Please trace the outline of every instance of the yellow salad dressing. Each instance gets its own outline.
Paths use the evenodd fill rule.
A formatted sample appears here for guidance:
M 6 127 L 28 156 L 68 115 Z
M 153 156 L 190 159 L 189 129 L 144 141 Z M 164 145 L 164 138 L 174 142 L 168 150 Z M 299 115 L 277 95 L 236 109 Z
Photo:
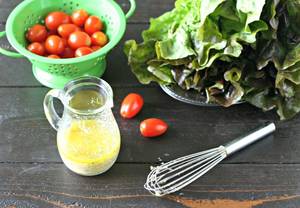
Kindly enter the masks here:
M 94 119 L 90 117 L 78 119 L 71 119 L 71 122 L 65 127 L 63 131 L 59 131 L 57 137 L 57 143 L 59 152 L 62 159 L 68 168 L 79 174 L 89 176 L 96 175 L 104 172 L 112 166 L 116 160 L 120 149 L 120 133 L 116 122 L 110 109 Z M 69 103 L 72 108 L 79 110 L 94 109 L 103 106 L 101 96 L 95 91 L 84 90 L 86 91 L 81 91 L 73 96 Z

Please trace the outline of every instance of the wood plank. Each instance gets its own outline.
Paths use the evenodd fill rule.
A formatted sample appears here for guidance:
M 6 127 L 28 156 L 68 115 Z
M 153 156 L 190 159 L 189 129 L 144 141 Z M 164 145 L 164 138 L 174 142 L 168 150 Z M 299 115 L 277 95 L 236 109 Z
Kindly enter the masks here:
M 170 10 L 174 7 L 174 0 L 162 0 L 164 1 L 158 0 L 136 0 L 137 8 L 135 13 L 133 17 L 129 19 L 129 23 L 147 23 L 149 22 L 149 18 L 154 17 L 160 16 L 163 13 Z M 0 0 L 0 23 L 5 23 L 5 22 L 9 15 L 12 11 L 22 0 Z M 116 0 L 123 9 L 124 12 L 128 11 L 129 7 L 129 1 L 127 0 Z
M 300 163 L 300 142 L 298 137 L 300 133 L 300 118 L 298 117 L 291 121 L 285 122 L 278 122 L 275 113 L 264 113 L 257 109 L 246 104 L 233 107 L 228 109 L 220 108 L 198 107 L 184 104 L 174 100 L 165 94 L 158 87 L 144 88 L 118 87 L 113 89 L 115 94 L 115 106 L 114 111 L 121 130 L 123 146 L 118 162 L 157 162 L 161 160 L 166 161 L 183 155 L 200 151 L 220 145 L 234 138 L 267 121 L 276 120 L 279 129 L 275 134 L 226 161 L 228 163 Z M 43 113 L 42 105 L 43 97 L 49 89 L 43 88 L 1 88 L 0 94 L 0 161 L 5 162 L 9 161 L 34 162 L 60 162 L 56 149 L 55 132 L 47 122 Z M 131 120 L 121 119 L 118 112 L 122 98 L 130 92 L 140 93 L 145 99 L 145 106 L 141 113 L 135 118 Z M 143 139 L 138 131 L 140 121 L 150 117 L 158 117 L 164 119 L 171 126 L 166 135 L 156 139 Z
M 143 189 L 145 178 L 149 171 L 149 165 L 129 164 L 117 164 L 109 171 L 101 176 L 93 177 L 83 177 L 75 175 L 66 169 L 63 164 L 1 164 L 0 175 L 1 188 L 0 189 L 0 207 L 101 207 L 105 208 L 112 207 L 116 208 L 129 207 L 143 207 L 147 208 L 160 207 L 164 207 L 181 208 L 185 207 L 192 208 L 200 207 L 207 208 L 218 208 L 222 207 L 231 208 L 250 208 L 254 207 L 267 208 L 298 207 L 300 200 L 299 178 L 300 176 L 300 165 L 220 165 L 202 178 L 198 180 L 178 193 L 161 198 L 151 196 L 147 191 Z
M 134 25 L 129 25 L 125 36 L 121 42 L 109 54 L 107 58 L 107 62 L 108 64 L 104 79 L 109 80 L 112 86 L 133 86 L 140 85 L 135 77 L 131 72 L 129 67 L 127 63 L 127 58 L 123 51 L 124 40 L 133 39 L 141 40 L 140 33 L 141 35 L 142 30 L 146 29 L 148 25 L 140 24 Z M 31 63 L 25 59 L 17 59 L 6 57 L 0 54 L 0 70 L 1 74 L 0 79 L 0 86 L 40 86 L 42 85 L 33 77 L 31 70 Z M 12 49 L 8 42 L 3 38 L 0 42 L 0 46 L 8 49 L 13 50 Z

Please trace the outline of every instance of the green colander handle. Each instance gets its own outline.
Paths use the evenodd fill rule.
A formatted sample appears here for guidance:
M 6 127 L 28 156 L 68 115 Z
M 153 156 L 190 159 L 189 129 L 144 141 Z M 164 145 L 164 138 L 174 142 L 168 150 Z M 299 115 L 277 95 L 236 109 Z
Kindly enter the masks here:
M 135 11 L 136 7 L 136 3 L 135 0 L 129 0 L 130 4 L 130 8 L 128 12 L 127 12 L 125 16 L 127 20 L 132 16 Z
M 19 58 L 23 58 L 24 56 L 18 53 L 9 51 L 4 49 L 0 47 L 0 54 L 2 54 L 10 57 Z M 4 31 L 2 32 L 0 32 L 0 38 L 4 37 L 5 35 L 6 37 L 6 32 Z

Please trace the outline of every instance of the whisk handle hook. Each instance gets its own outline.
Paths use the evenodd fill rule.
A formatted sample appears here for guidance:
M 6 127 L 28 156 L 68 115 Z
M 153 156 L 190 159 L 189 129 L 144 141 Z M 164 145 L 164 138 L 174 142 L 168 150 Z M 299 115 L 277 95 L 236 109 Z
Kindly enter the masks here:
M 263 126 L 256 129 L 244 136 L 242 136 L 222 146 L 224 146 L 225 147 L 227 155 L 228 156 L 240 150 L 257 141 L 272 133 L 276 130 L 276 127 L 274 123 L 267 123 L 267 124 Z

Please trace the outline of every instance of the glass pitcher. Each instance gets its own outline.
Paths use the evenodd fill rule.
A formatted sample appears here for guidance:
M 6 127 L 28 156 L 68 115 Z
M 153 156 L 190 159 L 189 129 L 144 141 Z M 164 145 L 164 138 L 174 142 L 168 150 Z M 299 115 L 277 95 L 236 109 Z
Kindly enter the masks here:
M 48 92 L 44 100 L 44 109 L 46 117 L 53 128 L 57 130 L 57 142 L 58 150 L 62 160 L 68 168 L 78 174 L 86 176 L 91 176 L 101 174 L 110 168 L 116 160 L 119 153 L 121 141 L 119 129 L 111 109 L 113 106 L 113 91 L 109 84 L 103 80 L 95 77 L 82 77 L 68 83 L 63 90 L 54 89 Z M 59 117 L 54 108 L 53 99 L 57 98 L 64 104 L 64 111 L 62 117 Z

